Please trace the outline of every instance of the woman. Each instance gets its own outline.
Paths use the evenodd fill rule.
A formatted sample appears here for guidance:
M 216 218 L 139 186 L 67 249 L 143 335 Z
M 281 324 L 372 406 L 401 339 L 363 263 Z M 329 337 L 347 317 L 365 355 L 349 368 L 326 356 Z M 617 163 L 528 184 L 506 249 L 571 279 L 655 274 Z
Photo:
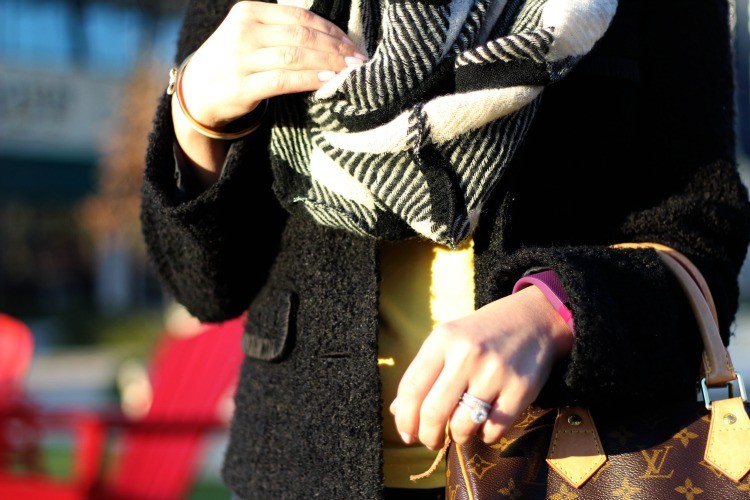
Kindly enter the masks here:
M 289 6 L 272 3 L 194 0 L 188 4 L 169 90 L 157 107 L 144 181 L 142 223 L 149 254 L 168 292 L 202 321 L 222 321 L 250 310 L 242 346 L 246 354 L 222 476 L 238 498 L 443 498 L 443 470 L 411 480 L 429 467 L 447 435 L 460 444 L 475 436 L 493 443 L 528 404 L 654 405 L 695 398 L 694 374 L 702 348 L 692 314 L 677 284 L 652 250 L 615 250 L 609 245 L 627 241 L 658 241 L 682 251 L 703 271 L 717 302 L 725 343 L 738 305 L 737 279 L 750 238 L 750 205 L 737 171 L 733 125 L 733 84 L 728 4 L 722 0 L 648 2 L 641 0 L 430 2 L 318 1 Z M 675 390 L 654 394 L 652 380 Z

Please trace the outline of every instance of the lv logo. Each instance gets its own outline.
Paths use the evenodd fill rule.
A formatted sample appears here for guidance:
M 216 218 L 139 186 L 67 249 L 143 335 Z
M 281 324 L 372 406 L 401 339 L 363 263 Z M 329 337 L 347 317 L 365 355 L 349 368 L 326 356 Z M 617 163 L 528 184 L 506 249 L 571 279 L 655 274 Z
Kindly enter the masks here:
M 646 461 L 647 467 L 645 472 L 640 478 L 671 478 L 675 470 L 673 469 L 667 473 L 663 469 L 665 461 L 670 450 L 674 446 L 666 446 L 663 448 L 658 448 L 651 450 L 642 450 L 641 452 Z

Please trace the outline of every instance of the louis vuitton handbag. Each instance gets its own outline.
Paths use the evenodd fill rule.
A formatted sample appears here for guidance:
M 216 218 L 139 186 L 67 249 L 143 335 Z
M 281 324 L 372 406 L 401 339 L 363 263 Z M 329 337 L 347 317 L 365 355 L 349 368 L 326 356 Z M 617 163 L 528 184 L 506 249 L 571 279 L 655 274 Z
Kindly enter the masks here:
M 729 354 L 721 341 L 711 294 L 699 270 L 682 254 L 666 246 L 649 243 L 626 243 L 616 247 L 654 247 L 664 262 L 680 281 L 697 319 L 704 344 L 703 373 L 699 375 L 704 401 L 688 402 L 656 415 L 645 411 L 625 415 L 572 407 L 546 409 L 529 407 L 498 442 L 489 446 L 477 438 L 464 445 L 449 443 L 446 454 L 447 460 L 446 498 L 451 500 L 530 499 L 664 500 L 671 499 L 698 500 L 750 499 L 750 423 L 747 400 L 740 375 L 734 371 Z M 734 380 L 739 386 L 741 396 L 711 401 L 709 388 L 730 387 Z

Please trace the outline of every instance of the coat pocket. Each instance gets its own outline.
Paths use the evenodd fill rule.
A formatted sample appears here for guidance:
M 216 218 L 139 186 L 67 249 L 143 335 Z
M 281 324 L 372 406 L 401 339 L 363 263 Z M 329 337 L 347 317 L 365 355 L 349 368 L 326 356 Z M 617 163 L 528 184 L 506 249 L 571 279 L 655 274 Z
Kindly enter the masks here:
M 297 296 L 293 291 L 275 288 L 265 288 L 251 304 L 247 317 L 245 332 L 242 339 L 242 349 L 247 356 L 252 358 L 272 362 L 282 361 L 292 349 L 294 341 L 295 320 L 297 305 Z

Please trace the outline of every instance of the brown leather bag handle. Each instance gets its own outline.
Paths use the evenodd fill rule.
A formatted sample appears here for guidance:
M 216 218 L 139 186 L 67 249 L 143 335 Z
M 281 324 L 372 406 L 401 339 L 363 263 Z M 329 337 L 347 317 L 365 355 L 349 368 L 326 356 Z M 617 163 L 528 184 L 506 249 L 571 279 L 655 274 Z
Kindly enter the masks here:
M 703 360 L 705 381 L 708 387 L 716 387 L 723 386 L 737 378 L 729 353 L 722 341 L 719 331 L 716 309 L 708 286 L 700 271 L 685 255 L 670 247 L 659 243 L 645 242 L 643 243 L 623 243 L 612 246 L 616 248 L 651 248 L 656 250 L 662 261 L 673 273 L 678 280 L 688 300 L 697 320 L 704 346 Z
M 615 246 L 622 248 L 654 248 L 664 263 L 676 276 L 689 301 L 696 318 L 704 344 L 703 362 L 704 366 L 704 377 L 701 381 L 704 403 L 711 414 L 711 421 L 704 454 L 704 460 L 735 482 L 741 481 L 750 470 L 750 420 L 745 406 L 747 399 L 742 379 L 734 370 L 729 353 L 721 340 L 716 311 L 708 286 L 697 267 L 684 255 L 674 249 L 658 243 L 630 243 Z M 741 397 L 733 397 L 712 402 L 709 396 L 708 387 L 716 387 L 724 385 L 734 380 L 738 381 Z
M 705 378 L 701 380 L 705 405 L 710 410 L 712 406 L 707 388 L 723 386 L 734 380 L 738 380 L 742 397 L 718 401 L 713 403 L 720 406 L 720 414 L 731 413 L 741 419 L 742 425 L 735 426 L 743 432 L 728 432 L 737 430 L 724 428 L 712 411 L 711 429 L 706 450 L 705 459 L 724 474 L 736 481 L 740 480 L 750 468 L 750 421 L 745 413 L 743 402 L 746 398 L 741 378 L 735 373 L 728 351 L 721 340 L 715 306 L 709 289 L 700 271 L 685 255 L 670 247 L 657 243 L 618 243 L 612 247 L 629 249 L 650 248 L 656 250 L 660 258 L 678 280 L 695 315 L 704 345 L 703 361 Z M 546 462 L 573 487 L 578 488 L 592 477 L 606 462 L 606 453 L 601 444 L 594 420 L 585 408 L 560 408 L 553 430 L 553 436 Z M 587 431 L 572 433 L 566 425 L 568 413 L 577 415 Z

